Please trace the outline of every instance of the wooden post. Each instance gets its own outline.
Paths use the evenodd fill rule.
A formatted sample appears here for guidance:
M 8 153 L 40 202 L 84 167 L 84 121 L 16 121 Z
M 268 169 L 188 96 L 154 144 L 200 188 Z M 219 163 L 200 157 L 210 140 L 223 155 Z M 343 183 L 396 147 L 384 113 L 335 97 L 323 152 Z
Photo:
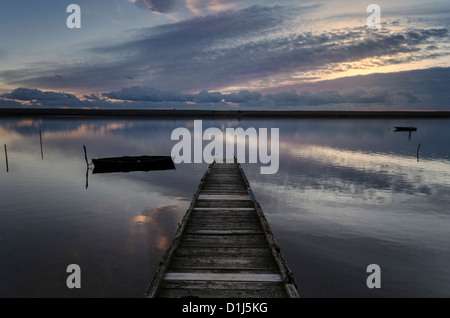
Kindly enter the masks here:
M 86 164 L 89 166 L 87 155 L 87 152 L 86 147 L 87 146 L 83 145 L 85 157 Z
M 417 162 L 419 162 L 419 152 L 421 145 L 420 143 L 419 143 L 417 151 Z
M 6 165 L 6 169 L 8 173 L 9 171 L 8 158 L 7 151 L 7 147 L 5 143 L 4 147 L 5 151 Z

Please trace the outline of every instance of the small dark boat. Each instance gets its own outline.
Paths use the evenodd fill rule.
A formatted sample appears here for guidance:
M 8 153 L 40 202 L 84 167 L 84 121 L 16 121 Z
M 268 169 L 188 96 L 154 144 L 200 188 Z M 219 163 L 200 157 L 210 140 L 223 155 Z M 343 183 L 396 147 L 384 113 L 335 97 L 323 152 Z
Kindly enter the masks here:
M 129 156 L 122 157 L 114 157 L 106 158 L 92 159 L 92 163 L 94 164 L 94 168 L 93 173 L 125 172 L 138 171 L 166 170 L 174 170 L 175 168 L 174 162 L 170 156 L 137 156 L 133 157 Z
M 417 131 L 417 128 L 415 127 L 394 127 L 395 129 L 395 131 Z

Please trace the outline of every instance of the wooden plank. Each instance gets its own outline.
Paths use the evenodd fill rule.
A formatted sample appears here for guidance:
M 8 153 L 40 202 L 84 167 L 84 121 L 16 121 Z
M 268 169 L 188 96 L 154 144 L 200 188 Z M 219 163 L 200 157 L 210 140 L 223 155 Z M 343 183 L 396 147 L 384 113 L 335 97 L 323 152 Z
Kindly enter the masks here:
M 242 176 L 239 174 L 238 173 L 234 174 L 220 174 L 210 173 L 209 175 L 205 177 L 204 181 L 213 180 L 221 181 L 224 180 L 231 180 L 241 182 L 242 180 Z
M 226 176 L 230 175 L 232 176 L 241 177 L 241 176 L 240 172 L 234 169 L 233 170 L 225 169 L 220 169 L 214 168 L 210 171 L 211 173 L 206 177 L 215 176 Z
M 166 273 L 163 280 L 189 280 L 224 281 L 257 282 L 283 282 L 282 278 L 280 274 L 248 274 L 232 273 L 228 274 L 202 273 L 174 273 Z
M 190 269 L 196 268 L 201 269 L 247 269 L 251 270 L 266 269 L 270 269 L 277 270 L 277 265 L 272 256 L 265 256 L 251 257 L 243 256 L 230 258 L 230 257 L 211 256 L 206 254 L 197 258 L 187 257 L 182 257 L 174 256 L 171 262 L 171 266 L 172 270 L 189 268 Z
M 200 216 L 202 215 L 206 217 L 211 217 L 220 216 L 225 217 L 230 216 L 228 217 L 245 216 L 257 216 L 256 210 L 251 208 L 228 208 L 224 207 L 226 208 L 195 208 L 192 213 L 193 216 Z
M 197 235 L 186 234 L 182 238 L 179 244 L 182 246 L 191 246 L 232 247 L 267 247 L 267 242 L 263 234 L 257 235 Z
M 206 181 L 211 180 L 220 180 L 231 179 L 241 181 L 242 179 L 242 178 L 239 173 L 213 173 L 211 174 L 205 178 Z
M 206 284 L 206 282 L 195 281 L 193 282 L 185 281 L 181 282 L 177 281 L 164 282 L 164 287 L 158 295 L 158 297 L 167 298 L 195 297 L 204 298 L 286 298 L 287 296 L 283 283 L 262 283 L 252 282 L 247 284 L 241 283 L 236 286 L 229 282 L 221 282 L 220 284 L 213 282 Z
M 235 169 L 235 167 L 228 168 L 226 169 L 222 169 L 217 167 L 213 167 L 211 170 L 211 173 L 207 176 L 214 176 L 222 174 L 232 174 L 241 177 L 241 175 L 238 170 Z
M 214 195 L 206 194 L 201 194 L 198 196 L 198 200 L 250 200 L 250 198 L 248 194 L 246 195 L 237 195 L 231 194 L 233 195 L 227 194 Z
M 242 180 L 242 176 L 238 173 L 229 174 L 231 173 L 224 174 L 212 173 L 205 178 L 206 181 L 211 180 L 216 180 L 218 181 L 230 179 L 239 181 L 241 184 Z
M 236 208 L 249 207 L 247 208 L 253 207 L 253 204 L 251 200 L 197 200 L 196 205 L 196 207 L 227 208 Z
M 189 226 L 200 226 L 203 224 L 206 226 L 216 225 L 217 226 L 226 225 L 230 225 L 235 226 L 238 228 L 243 224 L 249 225 L 253 225 L 256 227 L 262 227 L 258 222 L 258 218 L 255 216 L 253 211 L 229 211 L 227 216 L 226 213 L 219 211 L 207 211 L 203 212 L 199 211 L 195 211 L 195 215 L 193 214 L 189 223 Z
M 225 192 L 228 194 L 237 194 L 241 193 L 244 195 L 248 195 L 248 189 L 247 189 L 243 187 L 239 188 L 240 187 L 229 188 L 225 190 L 224 188 L 219 186 L 215 187 L 210 187 L 204 186 L 206 187 L 202 188 L 202 194 L 208 193 L 208 194 L 212 192 L 213 193 L 222 194 Z
M 223 281 L 201 280 L 166 280 L 164 288 L 171 289 L 203 289 L 226 290 L 230 289 L 233 290 L 247 290 L 245 291 L 257 290 L 262 291 L 275 286 L 279 291 L 281 295 L 284 291 L 284 284 L 279 282 L 265 282 L 253 281 L 249 282 L 231 281 Z
M 248 189 L 246 187 L 238 184 L 234 184 L 228 185 L 221 183 L 207 183 L 202 189 L 203 191 L 210 190 L 222 190 L 222 193 L 228 193 L 228 191 L 246 191 L 247 193 Z
M 240 185 L 226 185 L 222 183 L 209 183 L 204 185 L 206 186 L 202 188 L 202 191 L 218 190 L 222 190 L 222 194 L 227 194 L 229 190 L 230 191 L 240 191 L 248 193 L 248 189 L 247 188 Z
M 270 249 L 266 248 L 244 248 L 246 247 L 239 248 L 227 247 L 229 248 L 217 247 L 179 247 L 174 253 L 174 257 L 177 256 L 181 257 L 184 256 L 197 258 L 198 257 L 202 257 L 205 255 L 209 255 L 213 257 L 219 256 L 224 257 L 241 257 L 245 256 L 250 257 L 271 257 L 272 255 Z
M 202 218 L 194 217 L 189 223 L 186 228 L 186 229 L 198 229 L 196 230 L 202 229 L 211 230 L 215 229 L 220 230 L 230 230 L 234 229 L 239 230 L 261 230 L 263 229 L 261 225 L 255 222 L 255 218 L 250 217 L 245 218 L 243 217 L 239 218 L 225 219 L 221 222 L 222 218 L 218 218 L 218 221 L 210 218 Z
M 222 178 L 217 178 L 215 179 L 209 178 L 204 180 L 205 184 L 205 186 L 218 186 L 222 185 L 222 186 L 231 188 L 236 187 L 245 187 L 245 185 L 243 184 L 241 179 L 238 179 L 238 181 L 233 183 L 226 183 L 224 179 Z
M 204 227 L 210 229 L 214 228 L 217 229 L 255 229 L 262 229 L 262 226 L 255 221 L 259 220 L 254 215 L 244 216 L 227 217 L 216 213 L 215 214 L 210 212 L 209 216 L 205 216 L 205 212 L 201 215 L 197 215 L 193 216 L 186 228 L 197 227 Z
M 238 227 L 240 222 L 251 222 L 256 225 L 260 225 L 255 211 L 233 211 L 209 210 L 204 210 L 202 211 L 193 211 L 191 218 L 190 223 L 195 221 L 216 224 L 229 223 L 236 224 Z
M 210 208 L 206 207 L 206 208 L 199 207 L 195 207 L 194 210 L 199 211 L 255 211 L 255 208 L 253 207 L 247 207 L 243 208 L 239 207 L 228 207 L 214 208 Z
M 205 188 L 203 189 L 202 190 L 202 194 L 221 194 L 225 192 L 225 190 L 228 194 L 249 195 L 248 190 L 246 189 L 230 189 L 226 190 L 222 188 Z
M 221 222 L 210 218 L 192 218 L 191 222 L 187 225 L 186 229 L 200 229 L 202 228 L 210 230 L 215 229 L 234 229 L 238 230 L 243 229 L 252 229 L 256 230 L 263 229 L 261 225 L 255 222 L 255 218 L 246 218 L 243 217 L 239 218 L 226 219 Z
M 245 235 L 260 234 L 264 234 L 263 228 L 259 229 L 205 229 L 189 227 L 189 228 L 185 229 L 187 234 L 210 235 Z
M 217 269 L 189 268 L 184 268 L 183 267 L 182 272 L 189 273 L 204 273 L 208 274 L 212 273 L 221 274 L 238 274 L 236 273 L 245 274 L 279 274 L 278 268 L 277 270 L 264 268 L 258 269 L 250 269 L 246 268 L 238 269 L 233 269 L 227 268 Z M 166 273 L 175 272 L 180 272 L 180 270 L 176 268 L 168 268 Z
M 231 218 L 239 217 L 243 217 L 256 218 L 255 223 L 259 223 L 258 216 L 255 210 L 232 210 L 220 209 L 206 208 L 203 210 L 194 210 L 192 213 L 192 217 L 201 217 L 211 219 L 218 218 L 216 219 L 221 221 L 230 220 L 234 220 Z

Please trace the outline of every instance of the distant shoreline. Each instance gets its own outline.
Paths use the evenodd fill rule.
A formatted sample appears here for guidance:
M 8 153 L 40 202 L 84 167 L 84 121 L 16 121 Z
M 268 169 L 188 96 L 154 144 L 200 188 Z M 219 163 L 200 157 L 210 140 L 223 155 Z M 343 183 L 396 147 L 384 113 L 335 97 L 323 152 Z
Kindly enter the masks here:
M 146 118 L 146 119 L 155 118 L 254 118 L 356 118 L 362 119 L 379 118 L 450 118 L 450 111 L 289 111 L 267 110 L 191 110 L 169 109 L 165 110 L 161 109 L 142 110 L 136 109 L 79 109 L 69 108 L 65 109 L 35 108 L 31 109 L 23 108 L 0 108 L 0 117 L 87 117 L 91 118 L 106 117 L 125 117 Z

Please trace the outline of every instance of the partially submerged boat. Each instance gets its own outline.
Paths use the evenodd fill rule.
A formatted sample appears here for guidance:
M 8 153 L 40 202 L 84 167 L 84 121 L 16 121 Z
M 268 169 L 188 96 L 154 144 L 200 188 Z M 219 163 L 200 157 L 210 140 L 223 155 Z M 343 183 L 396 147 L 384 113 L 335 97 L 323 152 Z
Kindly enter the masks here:
M 395 129 L 395 131 L 417 131 L 417 128 L 415 127 L 394 127 Z
M 138 171 L 166 170 L 174 170 L 175 168 L 174 162 L 170 156 L 125 156 L 123 157 L 116 157 L 104 158 L 92 159 L 92 163 L 94 164 L 94 168 L 93 173 L 125 172 Z

